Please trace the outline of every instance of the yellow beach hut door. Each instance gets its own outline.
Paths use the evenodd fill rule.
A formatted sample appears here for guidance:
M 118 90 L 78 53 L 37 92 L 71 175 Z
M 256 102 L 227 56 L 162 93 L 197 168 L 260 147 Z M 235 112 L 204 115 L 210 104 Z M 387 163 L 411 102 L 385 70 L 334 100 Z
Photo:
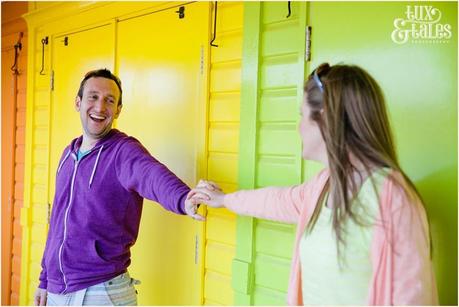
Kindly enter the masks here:
M 79 114 L 75 109 L 75 101 L 80 83 L 85 73 L 91 70 L 102 68 L 113 70 L 114 56 L 114 46 L 113 25 L 108 24 L 98 27 L 71 34 L 67 34 L 56 37 L 53 41 L 52 84 L 51 123 L 49 193 L 49 201 L 52 205 L 55 188 L 55 176 L 59 160 L 66 146 L 75 138 L 82 134 L 82 128 Z
M 134 18 L 119 21 L 118 26 L 117 63 L 119 74 L 125 89 L 123 100 L 123 110 L 118 120 L 118 128 L 123 131 L 138 138 L 147 149 L 186 183 L 191 186 L 195 186 L 197 170 L 197 146 L 199 135 L 205 131 L 200 128 L 199 118 L 203 115 L 201 110 L 205 110 L 205 74 L 204 55 L 208 42 L 208 24 L 209 2 L 189 4 Z M 132 251 L 131 275 L 142 281 L 138 288 L 140 305 L 180 305 L 201 304 L 201 276 L 199 268 L 202 257 L 199 253 L 202 224 L 184 216 L 179 216 L 165 210 L 157 204 L 150 201 L 145 201 L 138 240 Z

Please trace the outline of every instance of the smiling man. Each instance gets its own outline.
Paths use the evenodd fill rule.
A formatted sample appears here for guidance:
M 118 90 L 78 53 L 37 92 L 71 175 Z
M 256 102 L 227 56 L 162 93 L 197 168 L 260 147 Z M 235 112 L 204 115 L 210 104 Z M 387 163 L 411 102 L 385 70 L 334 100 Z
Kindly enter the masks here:
M 65 149 L 58 165 L 56 177 L 56 189 L 48 236 L 42 262 L 42 271 L 40 275 L 40 283 L 35 295 L 35 304 L 43 305 L 135 305 L 137 301 L 134 279 L 130 278 L 127 269 L 130 263 L 130 250 L 137 238 L 143 202 L 143 197 L 158 202 L 166 209 L 178 214 L 187 214 L 196 219 L 203 219 L 196 212 L 197 204 L 187 198 L 190 188 L 155 158 L 134 138 L 112 128 L 113 121 L 119 116 L 122 109 L 122 92 L 120 80 L 108 70 L 102 69 L 88 72 L 81 82 L 74 106 L 80 115 L 83 131 L 83 135 L 75 139 Z

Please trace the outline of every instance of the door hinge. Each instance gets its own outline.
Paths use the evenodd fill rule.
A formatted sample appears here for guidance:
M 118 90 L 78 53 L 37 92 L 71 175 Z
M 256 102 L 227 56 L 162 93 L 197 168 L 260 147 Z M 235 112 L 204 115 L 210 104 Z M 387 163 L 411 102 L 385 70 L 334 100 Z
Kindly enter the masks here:
M 50 81 L 50 85 L 51 91 L 54 91 L 54 70 L 51 71 Z
M 200 54 L 200 74 L 203 75 L 204 71 L 204 47 L 205 46 L 201 45 Z
M 51 210 L 51 205 L 52 204 L 48 203 L 47 221 L 48 225 L 50 224 Z
M 306 40 L 305 57 L 305 61 L 311 61 L 311 26 L 307 26 L 306 29 Z
M 199 250 L 199 239 L 197 235 L 195 235 L 195 252 L 194 263 L 197 264 L 198 264 Z
M 183 19 L 185 16 L 185 8 L 184 6 L 180 6 L 178 11 L 176 11 L 177 15 L 178 13 L 179 19 Z

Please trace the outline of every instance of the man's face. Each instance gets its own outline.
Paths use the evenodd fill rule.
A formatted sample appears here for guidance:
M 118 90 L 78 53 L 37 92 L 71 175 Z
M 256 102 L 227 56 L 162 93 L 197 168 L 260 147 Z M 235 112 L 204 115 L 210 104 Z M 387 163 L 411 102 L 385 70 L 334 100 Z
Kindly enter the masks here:
M 84 86 L 82 98 L 77 97 L 75 106 L 77 111 L 79 112 L 85 136 L 93 140 L 98 140 L 105 136 L 111 129 L 114 119 L 118 118 L 121 111 L 121 105 L 118 105 L 120 94 L 120 92 L 114 80 L 101 77 L 94 77 L 87 80 Z

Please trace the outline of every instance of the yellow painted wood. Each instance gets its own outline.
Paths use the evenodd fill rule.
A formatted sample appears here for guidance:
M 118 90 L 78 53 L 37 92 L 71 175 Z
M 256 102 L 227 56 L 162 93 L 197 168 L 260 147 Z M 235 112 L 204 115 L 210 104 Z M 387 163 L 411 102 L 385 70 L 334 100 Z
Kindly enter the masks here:
M 219 2 L 217 10 L 217 27 L 215 44 L 219 47 L 211 47 L 211 66 L 210 75 L 208 117 L 207 178 L 218 183 L 227 193 L 236 190 L 237 184 L 238 155 L 239 147 L 239 115 L 240 93 L 243 23 L 243 2 Z M 235 241 L 236 215 L 224 209 L 214 210 L 209 209 L 207 213 L 205 250 L 206 256 L 204 275 L 204 305 L 233 305 L 233 291 L 231 285 L 231 265 L 235 252 Z
M 115 58 L 103 65 L 118 72 L 123 82 L 125 104 L 117 125 L 121 129 L 138 137 L 151 152 L 192 186 L 198 178 L 208 178 L 218 182 L 225 191 L 234 191 L 237 186 L 240 84 L 240 71 L 242 52 L 242 2 L 218 3 L 217 48 L 209 47 L 210 28 L 213 20 L 209 17 L 211 2 L 186 4 L 185 19 L 177 20 L 175 11 L 183 2 L 57 2 L 44 5 L 33 5 L 27 17 L 30 33 L 28 89 L 33 89 L 28 96 L 25 196 L 25 206 L 21 218 L 24 229 L 21 288 L 21 304 L 31 304 L 40 271 L 40 264 L 47 232 L 47 203 L 54 193 L 54 174 L 58 157 L 79 126 L 68 105 L 55 105 L 56 101 L 72 104 L 77 87 L 69 87 L 66 92 L 50 94 L 50 76 L 51 60 L 55 69 L 56 86 L 74 82 L 72 78 L 81 79 L 82 73 L 71 68 L 71 63 L 65 64 L 67 74 L 59 72 L 57 57 L 65 50 L 58 45 L 66 34 L 77 40 L 84 32 L 99 33 L 96 39 L 106 43 Z M 231 286 L 231 260 L 234 256 L 235 234 L 235 216 L 230 212 L 209 210 L 207 223 L 198 223 L 168 213 L 146 201 L 139 240 L 133 251 L 132 274 L 144 282 L 139 288 L 139 304 L 234 304 Z M 48 35 L 51 43 L 45 47 L 45 75 L 40 75 L 41 63 L 41 39 Z M 106 52 L 96 48 L 92 54 L 91 47 L 77 52 L 88 52 L 82 62 L 93 59 Z M 56 132 L 54 128 L 65 125 L 66 129 Z M 194 252 L 196 245 L 199 252 L 195 263 Z M 165 18 L 168 13 L 172 12 L 173 19 Z M 203 58 L 200 68 L 201 43 Z M 62 121 L 61 113 L 70 120 Z M 161 78 L 154 79 L 154 74 L 160 74 Z M 196 50 L 196 38 L 200 43 Z M 198 18 L 188 19 L 195 14 Z M 104 34 L 107 28 L 110 34 Z
M 22 240 L 21 273 L 19 305 L 31 305 L 33 301 L 33 294 L 38 284 L 38 273 L 41 268 L 39 254 L 43 254 L 47 230 L 47 213 L 48 155 L 38 154 L 49 147 L 48 135 L 40 139 L 38 132 L 48 129 L 48 122 L 44 123 L 36 119 L 35 112 L 41 110 L 44 114 L 48 114 L 50 105 L 50 97 L 49 88 L 40 85 L 49 80 L 49 61 L 45 64 L 45 75 L 38 75 L 40 69 L 36 66 L 37 50 L 36 37 L 44 36 L 43 31 L 34 28 L 28 20 L 29 27 L 28 47 L 29 45 L 28 60 L 26 123 L 24 193 L 24 202 L 21 212 L 21 225 L 23 229 Z M 45 54 L 49 59 L 50 49 L 48 45 L 45 49 Z M 34 129 L 37 122 L 41 128 Z M 41 217 L 34 214 L 41 211 Z
M 205 87 L 207 82 L 204 71 L 205 67 L 201 67 L 201 55 L 207 47 L 209 19 L 209 2 L 199 2 L 185 5 L 185 18 L 180 19 L 175 8 L 119 22 L 117 28 L 117 69 L 125 90 L 123 99 L 124 105 L 118 121 L 118 127 L 123 131 L 138 138 L 150 153 L 169 168 L 190 186 L 196 185 L 197 159 L 197 148 L 199 128 L 198 113 L 205 104 Z M 164 210 L 159 204 L 145 200 L 138 241 L 132 250 L 131 275 L 142 282 L 138 287 L 140 305 L 178 305 L 201 304 L 200 262 L 203 255 L 195 255 L 195 250 L 202 238 L 202 224 L 184 216 L 178 216 Z
M 28 231 L 28 240 L 24 243 L 28 252 L 26 259 L 22 258 L 24 268 L 29 262 L 26 278 L 30 281 L 23 284 L 24 289 L 21 293 L 22 300 L 31 304 L 33 299 L 33 294 L 38 284 L 38 276 L 41 270 L 41 261 L 47 234 L 48 203 L 52 204 L 54 195 L 55 177 L 58 162 L 64 149 L 72 139 L 82 134 L 79 116 L 74 107 L 74 102 L 82 76 L 89 70 L 104 67 L 112 69 L 114 54 L 114 48 L 113 25 L 105 25 L 95 28 L 50 39 L 50 47 L 53 61 L 51 69 L 46 69 L 45 74 L 37 77 L 50 80 L 53 70 L 54 72 L 54 89 L 51 93 L 50 97 L 45 94 L 46 88 L 39 88 L 35 90 L 39 99 L 35 100 L 34 111 L 32 115 L 35 123 L 31 132 L 34 140 L 32 163 L 34 178 L 32 182 L 31 200 L 32 204 L 29 213 L 31 223 L 27 225 Z M 64 46 L 64 37 L 68 37 L 68 45 Z M 46 100 L 50 101 L 50 104 L 46 104 Z
M 29 12 L 24 15 L 29 25 L 29 29 L 32 28 L 44 30 L 50 34 L 62 34 L 68 32 L 69 30 L 78 31 L 93 24 L 103 22 L 110 22 L 116 19 L 121 20 L 127 18 L 138 16 L 167 8 L 178 6 L 186 2 L 171 2 L 159 1 L 155 2 L 127 1 L 112 2 L 106 1 L 95 1 L 91 2 L 85 1 L 70 1 L 38 2 L 29 2 Z M 40 44 L 39 39 L 35 44 Z
M 88 71 L 101 68 L 105 68 L 113 70 L 114 54 L 114 26 L 109 24 L 75 33 L 55 37 L 53 40 L 52 70 L 54 71 L 54 90 L 52 91 L 51 114 L 50 161 L 49 192 L 50 197 L 48 201 L 52 204 L 54 195 L 55 181 L 55 174 L 57 170 L 59 160 L 63 153 L 64 148 L 69 144 L 71 140 L 79 136 L 83 133 L 79 114 L 75 109 L 75 100 L 80 83 L 83 77 Z M 66 37 L 69 44 L 63 43 Z
M 50 183 L 54 184 L 54 173 L 57 158 L 71 138 L 77 136 L 73 133 L 78 125 L 78 116 L 63 116 L 59 119 L 69 118 L 69 122 L 57 121 L 54 126 L 60 125 L 60 132 L 53 131 L 53 119 L 61 112 L 70 115 L 72 111 L 67 105 L 61 109 L 61 105 L 51 108 L 51 99 L 55 103 L 73 104 L 78 85 L 70 85 L 75 77 L 80 82 L 83 72 L 87 69 L 77 70 L 71 69 L 71 63 L 66 63 L 65 76 L 56 72 L 56 83 L 66 84 L 66 91 L 52 97 L 50 88 L 51 62 L 56 60 L 55 55 L 61 54 L 61 50 L 55 46 L 64 35 L 68 34 L 75 39 L 82 33 L 91 31 L 96 27 L 104 26 L 95 32 L 100 33 L 91 41 L 102 44 L 107 43 L 106 47 L 110 50 L 112 59 L 107 61 L 100 58 L 104 53 L 96 46 L 86 47 L 87 50 L 77 50 L 84 53 L 80 58 L 69 57 L 68 61 L 87 67 L 94 65 L 94 60 L 100 60 L 104 67 L 113 68 L 115 47 L 114 42 L 116 38 L 115 25 L 116 21 L 134 17 L 180 5 L 180 2 L 55 2 L 43 4 L 29 5 L 31 11 L 25 16 L 29 30 L 28 44 L 31 48 L 28 54 L 27 99 L 24 198 L 24 206 L 21 211 L 21 225 L 23 229 L 23 237 L 21 266 L 20 305 L 29 305 L 33 304 L 33 294 L 38 284 L 38 276 L 41 269 L 40 263 L 48 229 L 47 219 L 48 215 L 48 200 L 52 199 L 54 190 Z M 43 70 L 41 75 L 42 48 L 41 39 L 48 36 L 50 42 L 44 49 L 45 58 Z M 110 34 L 102 33 L 108 26 Z M 56 133 L 61 133 L 61 137 L 55 138 Z M 50 145 L 50 139 L 55 141 Z M 68 131 L 70 138 L 65 135 Z

